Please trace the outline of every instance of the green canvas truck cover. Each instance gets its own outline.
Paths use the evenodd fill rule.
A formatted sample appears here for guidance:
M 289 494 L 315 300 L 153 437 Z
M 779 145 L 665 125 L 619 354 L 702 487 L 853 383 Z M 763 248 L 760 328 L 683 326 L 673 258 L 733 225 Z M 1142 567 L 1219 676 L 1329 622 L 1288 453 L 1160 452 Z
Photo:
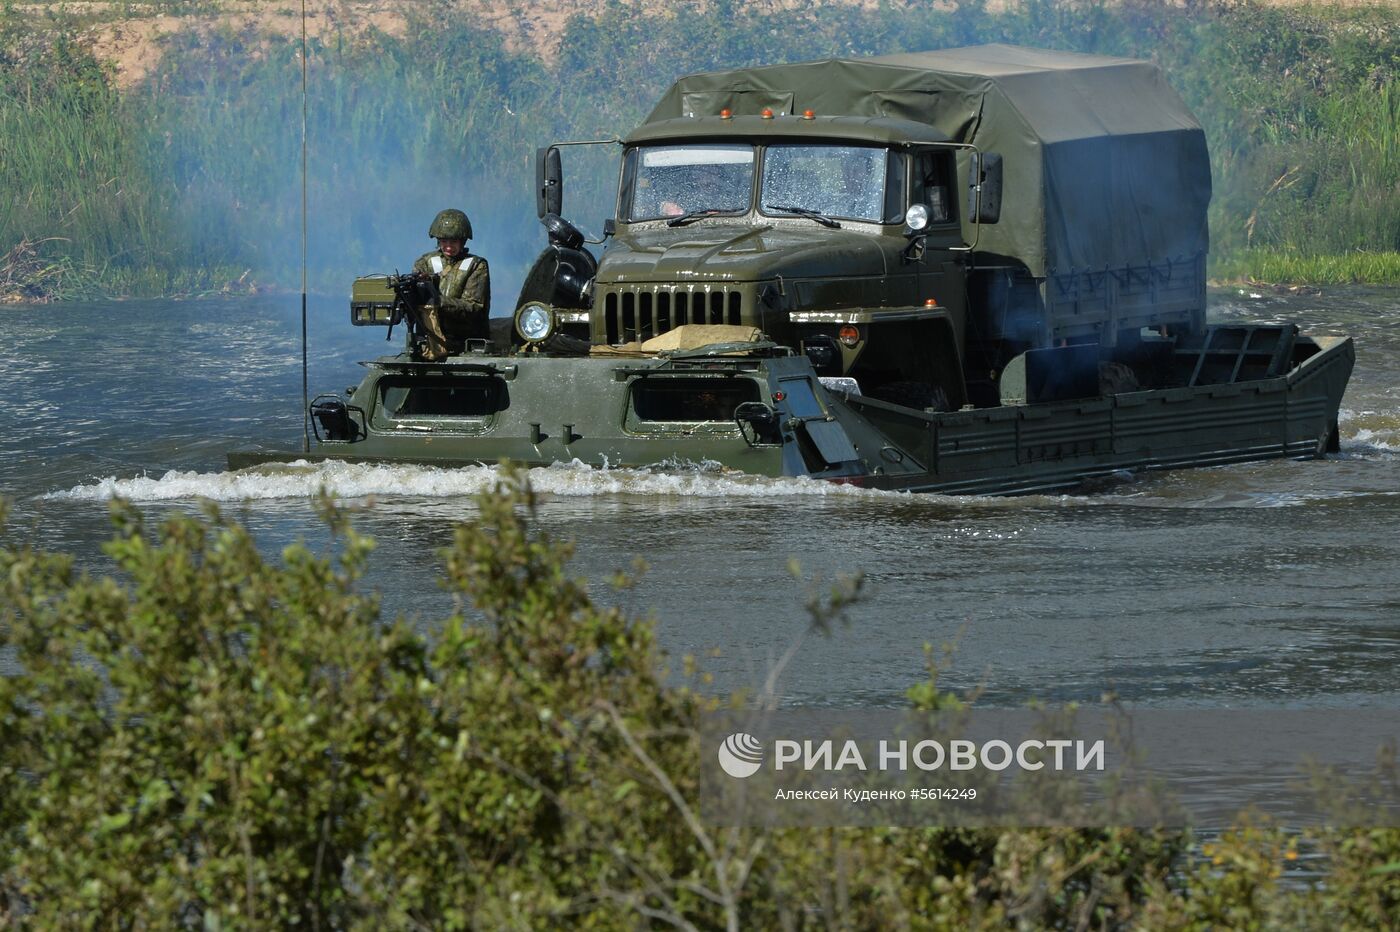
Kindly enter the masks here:
M 1203 256 L 1208 246 L 1206 211 L 1212 189 L 1207 149 L 1201 126 L 1155 64 L 1144 61 L 996 44 L 859 59 L 835 59 L 697 74 L 678 79 L 646 120 L 715 115 L 724 107 L 737 115 L 756 114 L 768 106 L 780 115 L 812 110 L 821 115 L 893 117 L 932 125 L 952 139 L 1004 156 L 1004 185 L 1000 222 L 981 226 L 977 249 L 981 263 L 998 256 L 1018 259 L 1036 277 L 1163 264 Z M 974 229 L 965 222 L 965 233 L 970 242 Z

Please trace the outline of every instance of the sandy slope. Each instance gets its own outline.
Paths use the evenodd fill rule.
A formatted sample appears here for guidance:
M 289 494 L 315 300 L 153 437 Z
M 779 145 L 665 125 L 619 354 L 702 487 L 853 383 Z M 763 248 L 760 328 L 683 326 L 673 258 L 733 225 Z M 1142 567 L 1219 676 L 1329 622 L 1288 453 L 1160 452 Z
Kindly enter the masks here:
M 38 15 L 53 11 L 85 23 L 80 34 L 89 42 L 99 58 L 113 63 L 119 85 L 131 86 L 149 74 L 158 63 L 168 37 L 188 29 L 204 35 L 256 33 L 293 38 L 301 32 L 301 0 L 230 0 L 217 4 L 221 12 L 209 13 L 205 4 L 193 4 L 191 13 L 172 13 L 156 7 L 146 14 L 138 2 L 36 2 L 15 4 L 16 13 Z M 468 17 L 503 34 L 511 48 L 537 48 L 547 52 L 557 47 L 566 20 L 573 14 L 601 11 L 608 0 L 434 0 L 433 9 L 444 18 Z M 375 29 L 393 35 L 403 33 L 409 0 L 305 0 L 307 34 L 313 37 L 342 30 L 356 36 Z M 411 6 L 424 10 L 421 1 Z
M 150 73 L 158 63 L 168 36 L 188 29 L 207 35 L 249 32 L 290 37 L 300 34 L 302 0 L 229 0 L 216 4 L 191 4 L 191 13 L 169 13 L 170 4 L 89 0 L 33 0 L 14 4 L 13 10 L 23 16 L 56 13 L 85 24 L 81 33 L 101 59 L 113 62 L 119 84 L 130 87 Z M 567 18 L 577 13 L 595 13 L 604 9 L 610 0 L 432 0 L 432 9 L 443 18 L 468 17 L 503 34 L 509 48 L 533 48 L 547 55 L 557 49 Z M 355 36 L 373 30 L 400 35 L 405 27 L 405 9 L 426 9 L 419 0 L 305 0 L 307 32 L 313 37 L 341 29 Z M 835 3 L 875 6 L 880 0 L 748 0 L 745 10 L 756 15 L 790 15 L 815 6 Z M 1400 0 L 1330 0 L 1336 6 L 1398 6 Z M 640 0 L 643 8 L 667 9 L 672 7 L 663 0 Z M 1309 0 L 1262 0 L 1271 4 L 1292 5 Z M 927 0 L 892 0 L 896 3 L 927 5 Z M 207 12 L 214 5 L 220 12 Z M 956 0 L 942 0 L 951 6 Z

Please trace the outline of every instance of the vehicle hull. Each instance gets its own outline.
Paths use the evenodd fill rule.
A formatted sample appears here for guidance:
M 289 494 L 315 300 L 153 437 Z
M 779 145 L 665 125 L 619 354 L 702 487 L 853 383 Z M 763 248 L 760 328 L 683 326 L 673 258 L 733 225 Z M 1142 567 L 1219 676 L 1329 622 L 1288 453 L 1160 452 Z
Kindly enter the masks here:
M 1071 489 L 1087 479 L 1129 471 L 1218 465 L 1264 459 L 1318 457 L 1336 446 L 1338 409 L 1355 361 L 1350 338 L 1309 339 L 1310 354 L 1276 377 L 947 412 L 921 411 L 828 388 L 817 379 L 805 357 L 668 359 L 564 358 L 541 356 L 477 357 L 456 367 L 410 364 L 401 357 L 378 360 L 352 398 L 369 400 L 356 416 L 355 440 L 321 440 L 311 452 L 243 451 L 229 454 L 230 468 L 296 460 L 407 463 L 449 466 L 511 462 L 534 466 L 578 461 L 597 468 L 660 467 L 706 464 L 764 476 L 803 476 L 893 490 L 969 494 L 1010 494 Z M 637 421 L 629 392 L 647 380 L 688 390 L 738 378 L 774 409 L 775 425 L 767 438 L 734 422 L 685 423 Z M 375 407 L 381 378 L 426 379 L 455 371 L 462 378 L 492 379 L 505 395 L 493 411 L 462 428 L 451 418 L 385 419 Z M 800 401 L 808 385 L 817 407 Z

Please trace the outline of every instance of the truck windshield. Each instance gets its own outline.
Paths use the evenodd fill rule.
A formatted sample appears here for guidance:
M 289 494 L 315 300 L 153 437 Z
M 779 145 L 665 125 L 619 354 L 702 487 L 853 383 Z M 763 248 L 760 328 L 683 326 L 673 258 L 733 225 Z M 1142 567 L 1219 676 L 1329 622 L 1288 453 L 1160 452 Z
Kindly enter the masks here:
M 761 204 L 766 214 L 814 214 L 825 217 L 880 222 L 886 213 L 886 181 L 888 154 L 885 149 L 851 145 L 793 145 L 778 144 L 767 147 L 764 161 Z
M 631 185 L 627 214 L 628 221 L 674 218 L 702 212 L 739 213 L 747 211 L 751 202 L 754 156 L 753 146 L 741 144 L 690 144 L 641 147 L 629 153 Z

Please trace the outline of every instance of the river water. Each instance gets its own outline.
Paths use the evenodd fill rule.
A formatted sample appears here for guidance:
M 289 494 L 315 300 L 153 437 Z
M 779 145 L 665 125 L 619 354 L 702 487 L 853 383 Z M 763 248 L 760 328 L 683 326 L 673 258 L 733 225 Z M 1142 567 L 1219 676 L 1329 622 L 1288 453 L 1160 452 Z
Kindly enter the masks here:
M 543 527 L 577 542 L 576 574 L 598 580 L 642 555 L 651 567 L 625 604 L 654 614 L 668 652 L 701 654 L 719 689 L 754 688 L 807 627 L 803 603 L 817 578 L 863 570 L 867 596 L 829 637 L 805 639 L 779 681 L 779 695 L 800 705 L 893 707 L 922 675 L 924 643 L 956 645 L 943 686 L 981 691 L 983 704 L 1097 699 L 1109 691 L 1136 705 L 1236 707 L 1400 707 L 1400 316 L 1400 290 L 1329 290 L 1320 296 L 1262 295 L 1231 289 L 1212 294 L 1212 318 L 1257 321 L 1295 320 L 1314 333 L 1348 333 L 1357 339 L 1358 366 L 1343 404 L 1340 453 L 1321 461 L 1267 463 L 1130 477 L 1073 495 L 1006 498 L 907 496 L 809 482 L 552 467 L 533 471 Z M 227 450 L 261 443 L 295 448 L 301 441 L 298 297 L 0 308 L 10 330 L 0 352 L 8 399 L 0 412 L 0 491 L 15 504 L 7 538 L 73 552 L 86 569 L 107 567 L 98 545 L 110 535 L 105 500 L 122 494 L 156 515 L 210 498 L 251 527 L 269 556 L 300 536 L 325 546 L 309 497 L 321 486 L 367 506 L 356 525 L 379 540 L 371 581 L 383 591 L 386 612 L 412 615 L 430 628 L 451 603 L 432 583 L 453 523 L 474 514 L 473 494 L 492 483 L 492 471 L 355 466 L 287 467 L 236 474 L 222 468 Z M 360 380 L 358 361 L 384 352 L 383 329 L 350 327 L 343 298 L 311 300 L 311 391 L 337 391 Z M 789 576 L 789 559 L 800 562 L 803 578 Z

